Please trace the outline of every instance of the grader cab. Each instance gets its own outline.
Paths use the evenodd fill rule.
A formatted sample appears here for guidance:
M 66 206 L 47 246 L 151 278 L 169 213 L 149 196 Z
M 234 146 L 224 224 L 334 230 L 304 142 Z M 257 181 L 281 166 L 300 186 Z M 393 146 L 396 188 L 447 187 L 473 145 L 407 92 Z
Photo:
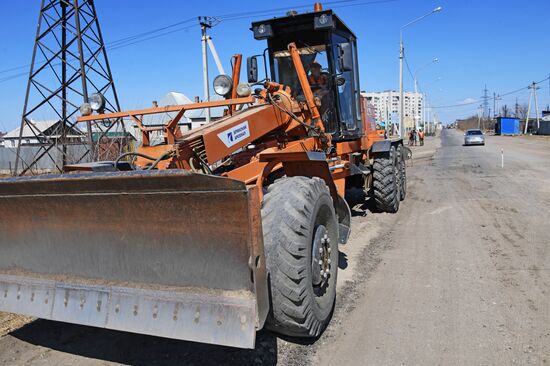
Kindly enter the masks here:
M 64 174 L 0 179 L 0 310 L 60 321 L 179 339 L 246 348 L 254 347 L 256 331 L 265 326 L 286 335 L 316 338 L 328 324 L 335 300 L 338 265 L 338 245 L 346 243 L 350 230 L 350 210 L 344 198 L 346 187 L 364 189 L 381 211 L 396 212 L 406 192 L 405 151 L 401 140 L 383 140 L 367 112 L 366 102 L 360 95 L 356 37 L 332 10 L 324 10 L 316 3 L 315 12 L 285 16 L 251 24 L 255 39 L 268 40 L 265 54 L 247 58 L 247 81 L 240 82 L 241 55 L 234 56 L 232 76 L 221 75 L 214 80 L 214 89 L 224 100 L 102 114 L 89 111 L 78 122 L 100 120 L 106 123 L 121 119 L 140 127 L 142 146 L 136 151 L 122 155 L 115 161 L 67 165 Z M 188 110 L 225 106 L 225 117 L 198 128 L 182 133 L 177 123 Z M 164 144 L 151 145 L 153 129 L 143 122 L 146 115 L 172 113 L 172 118 L 162 128 Z

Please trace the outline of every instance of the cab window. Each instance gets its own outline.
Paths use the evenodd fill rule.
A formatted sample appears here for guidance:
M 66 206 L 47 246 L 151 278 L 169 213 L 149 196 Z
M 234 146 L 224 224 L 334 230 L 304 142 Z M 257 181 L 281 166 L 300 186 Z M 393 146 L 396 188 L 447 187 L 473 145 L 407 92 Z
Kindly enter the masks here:
M 351 42 L 346 38 L 336 33 L 332 35 L 332 44 L 334 59 L 335 57 L 334 63 L 336 70 L 336 75 L 342 80 L 337 87 L 338 102 L 340 117 L 340 122 L 344 124 L 347 130 L 353 130 L 356 128 L 356 124 L 354 112 L 354 100 L 355 89 L 353 73 L 352 71 L 343 71 L 339 69 L 339 63 L 337 59 L 339 50 L 338 49 L 338 44 L 347 43 Z
M 274 51 L 274 61 L 275 81 L 281 84 L 286 85 L 291 87 L 293 96 L 297 98 L 298 100 L 303 99 L 303 92 L 298 77 L 288 50 Z M 314 65 L 320 65 L 321 73 L 324 79 L 326 79 L 328 75 L 328 60 L 325 47 L 323 44 L 318 46 L 313 46 L 298 48 L 301 60 L 309 80 L 311 78 Z

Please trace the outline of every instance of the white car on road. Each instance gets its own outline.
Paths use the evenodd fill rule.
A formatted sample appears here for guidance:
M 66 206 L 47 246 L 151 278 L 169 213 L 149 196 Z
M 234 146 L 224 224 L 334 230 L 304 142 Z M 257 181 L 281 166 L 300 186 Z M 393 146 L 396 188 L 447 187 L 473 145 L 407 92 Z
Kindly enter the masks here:
M 485 137 L 483 133 L 480 129 L 471 129 L 466 131 L 464 135 L 464 145 L 485 145 Z

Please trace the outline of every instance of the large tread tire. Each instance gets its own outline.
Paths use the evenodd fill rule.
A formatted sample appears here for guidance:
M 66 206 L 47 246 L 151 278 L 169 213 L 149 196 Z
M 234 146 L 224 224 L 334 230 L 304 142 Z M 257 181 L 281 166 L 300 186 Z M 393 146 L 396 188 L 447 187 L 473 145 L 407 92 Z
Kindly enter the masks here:
M 402 201 L 406 198 L 407 186 L 406 166 L 405 153 L 403 146 L 404 145 L 399 145 L 397 149 L 398 159 L 400 172 L 401 176 L 400 177 L 400 200 Z
M 396 147 L 392 146 L 389 152 L 378 154 L 374 157 L 373 172 L 373 192 L 377 210 L 389 213 L 395 213 L 399 210 L 400 196 L 400 172 Z
M 271 308 L 266 324 L 267 328 L 285 335 L 299 337 L 318 337 L 329 323 L 335 300 L 338 263 L 338 229 L 335 211 L 328 187 L 322 179 L 315 177 L 286 177 L 276 181 L 268 187 L 262 205 L 262 223 L 266 256 L 266 264 L 269 276 Z M 320 285 L 313 285 L 313 241 L 317 236 L 322 225 L 325 227 L 329 241 L 330 251 L 326 249 L 325 263 L 331 262 L 326 269 L 328 275 Z

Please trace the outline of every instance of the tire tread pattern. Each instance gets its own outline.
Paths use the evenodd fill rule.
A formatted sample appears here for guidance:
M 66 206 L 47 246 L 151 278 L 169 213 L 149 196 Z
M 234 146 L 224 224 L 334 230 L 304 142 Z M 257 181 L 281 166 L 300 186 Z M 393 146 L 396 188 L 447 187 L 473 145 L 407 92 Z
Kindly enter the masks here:
M 394 213 L 398 211 L 400 198 L 399 189 L 394 170 L 399 168 L 395 166 L 395 157 L 396 151 L 393 146 L 389 152 L 375 156 L 373 167 L 373 185 L 374 197 L 377 209 L 383 212 Z
M 262 205 L 262 222 L 264 237 L 264 245 L 266 252 L 266 262 L 270 277 L 272 307 L 268 320 L 268 327 L 281 333 L 293 336 L 302 336 L 315 337 L 319 335 L 326 324 L 315 317 L 312 307 L 315 299 L 311 298 L 307 286 L 311 285 L 307 266 L 311 265 L 308 261 L 308 234 L 310 230 L 308 218 L 311 216 L 317 195 L 329 194 L 328 188 L 322 179 L 315 177 L 311 178 L 303 177 L 291 177 L 279 179 L 269 186 Z

